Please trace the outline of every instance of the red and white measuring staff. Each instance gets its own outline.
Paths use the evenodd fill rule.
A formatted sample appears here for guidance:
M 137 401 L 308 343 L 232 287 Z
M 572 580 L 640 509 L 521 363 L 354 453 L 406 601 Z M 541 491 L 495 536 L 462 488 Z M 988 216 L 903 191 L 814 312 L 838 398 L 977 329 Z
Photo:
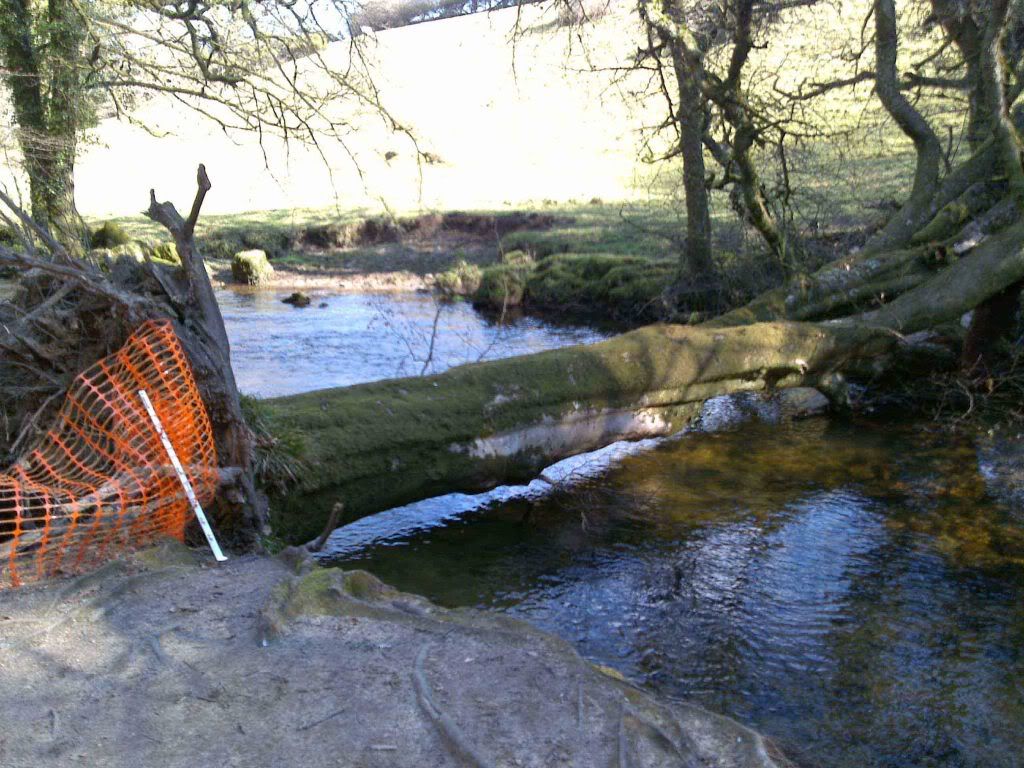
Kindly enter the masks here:
M 222 562 L 227 560 L 221 549 L 207 518 L 196 496 L 190 481 L 183 469 L 178 457 L 146 391 L 139 389 L 138 394 L 160 438 L 170 460 L 184 489 L 187 498 L 191 505 L 216 560 Z

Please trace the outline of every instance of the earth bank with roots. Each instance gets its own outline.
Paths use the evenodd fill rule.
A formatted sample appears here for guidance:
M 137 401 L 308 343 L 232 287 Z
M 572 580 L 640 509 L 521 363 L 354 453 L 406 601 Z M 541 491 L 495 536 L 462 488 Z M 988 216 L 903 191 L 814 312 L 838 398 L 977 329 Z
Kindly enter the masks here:
M 54 766 L 305 766 L 399 767 L 496 766 L 551 768 L 558 766 L 719 766 L 723 768 L 766 768 L 787 764 L 766 739 L 737 723 L 694 706 L 659 699 L 579 657 L 568 644 L 519 621 L 483 612 L 441 609 L 422 598 L 397 592 L 365 572 L 318 568 L 300 550 L 288 550 L 281 558 L 237 557 L 220 567 L 179 545 L 169 543 L 79 579 L 0 593 L 0 763 L 7 768 Z

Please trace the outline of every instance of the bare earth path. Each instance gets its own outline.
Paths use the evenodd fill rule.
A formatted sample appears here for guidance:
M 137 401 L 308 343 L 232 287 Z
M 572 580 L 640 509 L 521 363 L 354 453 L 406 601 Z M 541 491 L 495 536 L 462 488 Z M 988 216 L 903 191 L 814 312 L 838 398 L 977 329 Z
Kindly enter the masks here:
M 0 593 L 0 765 L 10 768 L 61 766 L 315 767 L 574 766 L 581 768 L 659 766 L 767 767 L 785 764 L 762 737 L 734 722 L 688 705 L 662 701 L 585 663 L 567 644 L 523 623 L 495 615 L 441 609 L 417 597 L 396 592 L 365 573 L 315 568 L 306 558 L 238 557 L 217 568 L 180 546 L 167 545 L 78 580 Z

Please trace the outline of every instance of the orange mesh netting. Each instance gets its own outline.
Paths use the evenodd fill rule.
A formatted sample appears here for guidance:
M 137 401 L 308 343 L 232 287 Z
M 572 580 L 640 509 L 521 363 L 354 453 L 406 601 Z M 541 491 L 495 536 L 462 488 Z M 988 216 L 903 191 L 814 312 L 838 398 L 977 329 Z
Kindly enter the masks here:
M 118 352 L 98 362 L 75 379 L 53 426 L 23 457 L 0 476 L 0 588 L 95 568 L 128 548 L 143 546 L 164 535 L 182 539 L 191 510 L 159 437 L 137 393 L 145 388 L 200 501 L 208 502 L 217 488 L 217 463 L 210 423 L 183 349 L 169 321 L 149 321 L 142 325 Z

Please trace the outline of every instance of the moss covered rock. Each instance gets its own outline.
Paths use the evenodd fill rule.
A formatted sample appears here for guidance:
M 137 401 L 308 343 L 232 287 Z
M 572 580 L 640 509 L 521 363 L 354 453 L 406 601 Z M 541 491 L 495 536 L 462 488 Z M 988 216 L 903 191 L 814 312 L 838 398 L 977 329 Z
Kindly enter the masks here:
M 287 297 L 282 299 L 282 303 L 286 303 L 299 308 L 308 307 L 311 303 L 311 299 L 307 294 L 300 292 L 294 292 Z
M 521 305 L 525 299 L 526 285 L 532 271 L 532 265 L 518 265 L 496 264 L 483 270 L 479 286 L 473 296 L 473 300 L 476 305 L 498 310 Z
M 165 242 L 154 245 L 152 252 L 152 258 L 157 261 L 178 266 L 180 266 L 181 262 L 176 248 L 174 244 L 169 242 Z
M 250 285 L 259 285 L 268 281 L 273 276 L 274 271 L 268 259 L 265 251 L 255 249 L 236 253 L 233 258 L 231 266 L 232 276 L 235 282 Z
M 134 241 L 129 242 L 118 245 L 110 250 L 111 256 L 115 261 L 124 259 L 143 264 L 146 260 L 146 254 L 141 244 Z
M 442 295 L 447 297 L 462 296 L 472 296 L 479 289 L 482 278 L 482 271 L 480 267 L 460 259 L 453 268 L 435 276 L 435 286 Z
M 108 248 L 113 249 L 119 246 L 126 245 L 132 242 L 133 238 L 129 235 L 121 225 L 111 221 L 107 221 L 99 228 L 92 233 L 91 238 L 91 243 L 93 248 Z
M 622 319 L 655 319 L 660 312 L 662 291 L 671 283 L 674 273 L 673 263 L 634 257 L 565 254 L 546 258 L 539 262 L 530 277 L 526 287 L 528 302 L 535 307 L 608 312 Z

